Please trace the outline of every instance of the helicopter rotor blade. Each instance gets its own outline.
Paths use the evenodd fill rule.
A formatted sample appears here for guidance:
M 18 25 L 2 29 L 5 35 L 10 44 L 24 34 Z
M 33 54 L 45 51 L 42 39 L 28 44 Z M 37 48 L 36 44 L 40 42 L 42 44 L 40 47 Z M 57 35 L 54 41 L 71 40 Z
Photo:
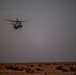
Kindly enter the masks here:
M 21 22 L 27 22 L 31 20 L 28 19 L 24 21 L 18 21 Z
M 7 19 L 3 20 L 5 21 L 16 22 L 15 20 Z
M 15 23 L 10 23 L 10 25 L 15 25 Z

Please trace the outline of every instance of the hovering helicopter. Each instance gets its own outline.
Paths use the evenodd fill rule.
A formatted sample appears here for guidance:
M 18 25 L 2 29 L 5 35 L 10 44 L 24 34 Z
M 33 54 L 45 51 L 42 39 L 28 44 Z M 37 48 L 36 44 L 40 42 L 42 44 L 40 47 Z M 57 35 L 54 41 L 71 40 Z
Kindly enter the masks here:
M 19 21 L 18 19 L 14 20 L 8 19 L 3 20 L 6 21 L 13 22 L 10 24 L 12 24 L 14 29 L 19 29 L 23 27 L 22 22 L 27 22 L 29 20 L 23 21 Z

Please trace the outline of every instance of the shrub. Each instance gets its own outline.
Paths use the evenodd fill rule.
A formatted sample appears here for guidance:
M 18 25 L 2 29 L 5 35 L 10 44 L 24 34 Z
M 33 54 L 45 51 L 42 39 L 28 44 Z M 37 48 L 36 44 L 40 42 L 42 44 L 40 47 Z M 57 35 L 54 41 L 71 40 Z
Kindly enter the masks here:
M 76 72 L 76 67 L 70 67 L 70 71 L 75 72 Z
M 46 65 L 52 65 L 50 63 L 46 63 Z
M 30 70 L 30 68 L 26 68 L 26 72 L 29 73 L 30 73 L 31 68 Z
M 56 65 L 56 63 L 53 63 L 53 65 Z
M 19 67 L 15 67 L 11 65 L 9 66 L 7 66 L 7 70 L 19 70 L 20 71 Z
M 34 73 L 34 70 L 31 70 L 31 68 L 26 68 L 26 72 L 29 73 Z
M 30 67 L 34 67 L 34 65 L 30 65 Z
M 38 64 L 38 66 L 43 66 L 40 64 Z
M 68 70 L 66 69 L 61 70 L 64 72 L 68 72 Z
M 36 71 L 41 71 L 41 69 L 39 68 L 37 68 Z
M 61 66 L 56 67 L 57 70 L 62 70 L 64 68 Z

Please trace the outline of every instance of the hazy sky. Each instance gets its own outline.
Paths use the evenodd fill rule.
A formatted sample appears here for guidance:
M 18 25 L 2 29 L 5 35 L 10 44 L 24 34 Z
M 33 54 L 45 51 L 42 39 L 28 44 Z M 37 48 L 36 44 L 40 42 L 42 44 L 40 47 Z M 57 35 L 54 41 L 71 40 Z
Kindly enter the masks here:
M 17 62 L 53 62 L 67 62 L 65 61 L 71 62 L 75 61 L 76 63 L 76 0 L 0 0 L 0 63 Z M 13 29 L 12 24 L 11 26 L 10 22 L 3 21 L 5 18 L 12 19 L 16 20 L 14 19 L 18 18 L 19 20 L 23 20 L 30 19 L 30 21 L 28 22 L 23 23 L 23 28 L 17 30 Z

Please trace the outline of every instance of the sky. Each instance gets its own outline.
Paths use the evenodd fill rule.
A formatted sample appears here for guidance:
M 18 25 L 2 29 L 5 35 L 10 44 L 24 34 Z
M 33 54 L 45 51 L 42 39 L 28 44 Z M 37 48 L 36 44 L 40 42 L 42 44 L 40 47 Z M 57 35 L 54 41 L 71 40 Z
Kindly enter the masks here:
M 15 63 L 36 62 L 76 62 L 76 0 L 0 0 L 0 63 Z M 29 21 L 27 22 L 22 23 L 23 27 L 20 29 L 14 29 L 12 25 L 10 24 L 11 22 L 2 21 L 6 18 L 14 20 L 17 18 L 20 20 L 25 20 L 29 19 Z

